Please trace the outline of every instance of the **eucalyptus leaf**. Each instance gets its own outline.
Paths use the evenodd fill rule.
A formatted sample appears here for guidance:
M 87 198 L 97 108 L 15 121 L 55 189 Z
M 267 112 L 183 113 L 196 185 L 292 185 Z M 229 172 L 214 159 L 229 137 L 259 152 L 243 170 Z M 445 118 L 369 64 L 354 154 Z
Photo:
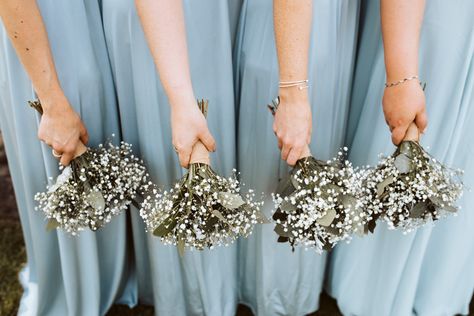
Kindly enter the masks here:
M 295 189 L 299 189 L 301 187 L 301 183 L 299 183 L 297 178 L 296 175 L 294 175 L 290 177 L 290 180 L 292 185 Z
M 386 178 L 381 182 L 377 184 L 377 196 L 379 199 L 384 192 L 386 187 L 394 182 L 395 182 L 396 178 L 393 176 L 389 176 Z
M 245 202 L 240 195 L 226 192 L 219 192 L 218 195 L 219 200 L 221 205 L 228 209 L 236 209 L 245 204 Z
M 441 207 L 441 209 L 446 211 L 454 213 L 457 212 L 457 208 L 449 205 L 444 205 L 446 206 Z
M 279 235 L 277 242 L 282 243 L 284 243 L 289 242 L 289 238 L 288 237 L 280 236 Z
M 49 219 L 47 223 L 46 228 L 47 231 L 51 231 L 59 227 L 60 225 L 60 224 L 56 219 L 52 218 L 50 219 Z
M 215 229 L 215 225 L 217 224 L 219 220 L 216 216 L 211 216 L 213 217 L 209 217 L 206 223 L 205 227 L 205 231 L 208 233 Z
M 280 236 L 287 237 L 291 237 L 291 232 L 288 228 L 288 231 L 285 232 L 283 226 L 279 224 L 276 224 L 274 228 L 274 231 Z
M 328 209 L 325 215 L 322 217 L 316 220 L 317 223 L 323 226 L 330 226 L 334 219 L 336 215 L 336 211 L 333 209 Z
M 412 155 L 412 142 L 410 141 L 404 141 L 400 144 L 399 148 L 399 152 L 402 154 L 405 154 L 406 156 L 411 157 Z
M 185 242 L 183 238 L 179 238 L 177 244 L 178 251 L 181 258 L 184 256 L 185 250 Z
M 287 175 L 287 176 L 279 181 L 277 188 L 275 192 L 281 195 L 282 196 L 287 196 L 294 192 L 295 190 L 295 188 L 292 182 L 292 175 Z
M 216 209 L 212 209 L 211 211 L 213 215 L 219 219 L 220 220 L 224 222 L 227 222 L 226 218 L 217 210 Z
M 296 211 L 297 210 L 297 206 L 293 204 L 288 200 L 284 200 L 280 203 L 279 207 L 282 211 L 288 213 L 292 213 Z
M 425 202 L 418 202 L 418 203 L 414 205 L 410 211 L 410 215 L 408 215 L 412 218 L 422 218 L 425 211 L 427 211 L 428 207 L 427 203 Z
M 100 212 L 104 210 L 105 206 L 105 201 L 101 193 L 93 190 L 87 195 L 86 200 L 93 209 Z
M 174 216 L 170 216 L 164 220 L 153 232 L 153 236 L 163 237 L 167 235 L 172 232 L 172 230 L 176 227 L 177 223 L 177 221 L 175 217 Z
M 395 159 L 394 164 L 398 171 L 402 174 L 406 174 L 412 171 L 413 171 L 413 165 L 410 158 L 407 155 L 403 154 L 399 154 Z

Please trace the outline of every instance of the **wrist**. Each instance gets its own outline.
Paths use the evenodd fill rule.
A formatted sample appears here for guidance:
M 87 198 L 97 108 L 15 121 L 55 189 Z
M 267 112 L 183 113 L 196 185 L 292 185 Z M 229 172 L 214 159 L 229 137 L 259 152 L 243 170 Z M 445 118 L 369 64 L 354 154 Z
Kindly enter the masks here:
M 182 86 L 184 87 L 177 87 L 173 88 L 167 93 L 169 102 L 173 111 L 175 109 L 188 108 L 192 105 L 196 106 L 197 101 L 192 89 L 192 87 L 186 87 Z
M 303 89 L 301 90 L 296 87 L 292 87 L 290 88 L 281 88 L 279 89 L 279 93 L 280 101 L 283 103 L 308 103 L 309 101 L 308 93 L 308 89 Z
M 44 114 L 63 112 L 72 109 L 65 95 L 61 89 L 52 89 L 46 94 L 41 95 L 37 92 Z

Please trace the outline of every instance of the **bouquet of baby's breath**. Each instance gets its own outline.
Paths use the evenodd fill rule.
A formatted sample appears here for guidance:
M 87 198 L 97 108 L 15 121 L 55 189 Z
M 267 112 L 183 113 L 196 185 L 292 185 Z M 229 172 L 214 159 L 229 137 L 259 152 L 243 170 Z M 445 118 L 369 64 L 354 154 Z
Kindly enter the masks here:
M 50 229 L 59 228 L 74 235 L 87 228 L 94 230 L 101 228 L 115 216 L 119 214 L 140 197 L 146 193 L 151 186 L 148 175 L 142 161 L 133 155 L 129 144 L 122 142 L 118 147 L 112 144 L 100 145 L 96 148 L 88 148 L 83 146 L 77 157 L 72 160 L 68 166 L 61 167 L 62 171 L 53 184 L 47 187 L 47 191 L 35 194 L 35 199 L 39 204 L 37 208 L 43 211 L 49 220 L 46 228 Z M 42 114 L 42 107 L 38 100 L 29 104 Z
M 366 194 L 366 202 L 367 208 L 387 222 L 391 229 L 398 228 L 408 232 L 428 222 L 439 219 L 447 215 L 456 213 L 458 209 L 456 203 L 462 194 L 463 185 L 460 179 L 462 171 L 450 169 L 439 162 L 425 151 L 418 142 L 419 134 L 416 126 L 413 122 L 409 128 L 406 138 L 398 147 L 393 155 L 385 158 L 380 161 L 377 168 L 368 174 L 363 181 Z
M 293 246 L 299 245 L 307 247 L 313 247 L 319 252 L 331 249 L 338 241 L 349 240 L 353 233 L 365 234 L 368 229 L 368 223 L 371 219 L 371 214 L 365 211 L 359 197 L 362 191 L 361 186 L 362 173 L 356 171 L 348 161 L 340 162 L 345 154 L 340 151 L 337 158 L 327 161 L 316 160 L 311 154 L 307 147 L 305 152 L 298 161 L 287 179 L 280 182 L 277 192 L 273 197 L 277 209 L 272 217 L 276 221 L 275 232 L 279 235 L 278 242 L 288 242 Z M 279 100 L 277 97 L 269 107 L 274 115 L 279 104 Z
M 157 236 L 166 244 L 177 245 L 179 251 L 182 256 L 186 247 L 193 248 L 200 250 L 217 246 L 230 244 L 240 236 L 247 237 L 252 231 L 255 224 L 267 222 L 265 216 L 260 212 L 261 202 L 255 201 L 255 193 L 251 190 L 245 194 L 241 194 L 239 181 L 234 176 L 226 178 L 220 176 L 213 171 L 209 164 L 209 154 L 203 143 L 197 142 L 193 149 L 189 170 L 185 176 L 175 184 L 173 188 L 168 191 L 162 192 L 155 188 L 154 196 L 150 196 L 143 201 L 140 213 L 147 225 L 147 229 Z M 203 100 L 198 102 L 198 106 L 205 115 L 207 114 L 208 102 Z

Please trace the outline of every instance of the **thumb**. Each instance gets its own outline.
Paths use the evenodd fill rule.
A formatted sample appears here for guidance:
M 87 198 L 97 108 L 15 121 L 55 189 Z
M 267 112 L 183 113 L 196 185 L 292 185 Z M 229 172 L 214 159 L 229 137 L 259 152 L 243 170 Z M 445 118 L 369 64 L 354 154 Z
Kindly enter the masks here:
M 88 132 L 84 125 L 83 125 L 80 131 L 80 138 L 81 142 L 85 145 L 88 143 L 89 137 Z
M 428 122 L 426 110 L 424 110 L 424 111 L 416 115 L 415 122 L 418 128 L 421 133 L 424 133 L 426 129 Z
M 202 132 L 199 138 L 209 152 L 214 152 L 216 149 L 216 144 L 214 138 L 210 132 L 208 128 L 206 128 L 205 131 Z

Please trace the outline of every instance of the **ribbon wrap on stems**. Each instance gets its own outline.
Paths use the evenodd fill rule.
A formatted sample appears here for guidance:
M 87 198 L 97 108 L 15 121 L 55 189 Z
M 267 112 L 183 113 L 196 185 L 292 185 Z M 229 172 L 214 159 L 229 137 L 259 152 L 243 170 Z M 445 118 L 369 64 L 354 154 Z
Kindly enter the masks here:
M 184 253 L 186 247 L 201 250 L 217 246 L 228 245 L 240 237 L 246 237 L 251 234 L 254 225 L 267 222 L 265 216 L 260 212 L 261 202 L 255 202 L 255 193 L 251 190 L 244 194 L 241 193 L 240 184 L 234 175 L 227 178 L 219 176 L 210 166 L 209 153 L 206 148 L 200 141 L 194 145 L 191 156 L 189 170 L 169 191 L 162 192 L 157 187 L 153 195 L 144 200 L 140 212 L 149 230 L 166 244 L 177 245 L 181 257 Z M 206 117 L 208 105 L 208 100 L 199 100 L 197 105 Z

